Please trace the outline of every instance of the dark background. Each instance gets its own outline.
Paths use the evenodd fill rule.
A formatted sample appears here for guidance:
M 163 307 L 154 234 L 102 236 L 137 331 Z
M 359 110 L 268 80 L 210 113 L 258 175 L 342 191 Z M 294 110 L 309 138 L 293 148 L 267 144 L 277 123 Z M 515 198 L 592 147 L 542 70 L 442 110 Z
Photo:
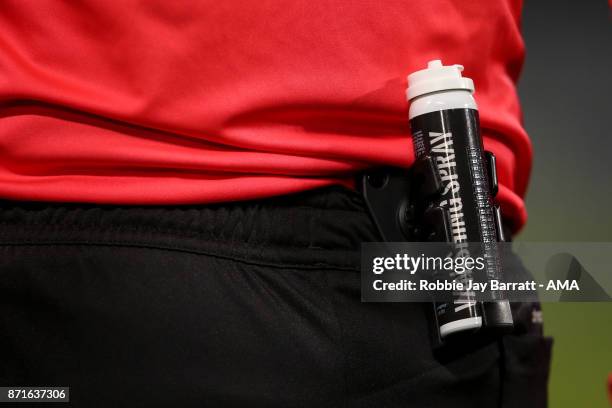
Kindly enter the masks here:
M 524 241 L 612 241 L 612 66 L 612 20 L 607 0 L 552 1 L 548 0 L 528 0 L 524 2 L 523 27 L 527 56 L 519 87 L 526 128 L 532 140 L 534 157 L 530 186 L 527 194 L 528 224 L 517 239 Z M 543 304 L 546 333 L 555 337 L 550 385 L 550 407 L 607 407 L 606 384 L 608 373 L 612 373 L 612 303 L 565 304 Z

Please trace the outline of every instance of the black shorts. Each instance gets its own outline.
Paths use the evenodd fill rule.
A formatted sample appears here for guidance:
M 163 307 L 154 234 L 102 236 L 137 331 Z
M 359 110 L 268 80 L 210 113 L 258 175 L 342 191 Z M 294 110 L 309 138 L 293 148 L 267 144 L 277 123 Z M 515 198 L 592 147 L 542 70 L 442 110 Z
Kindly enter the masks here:
M 550 341 L 529 330 L 494 341 L 473 342 L 441 357 L 432 352 L 426 311 L 422 304 L 360 303 L 359 251 L 361 242 L 379 240 L 359 194 L 340 187 L 333 187 L 272 199 L 217 205 L 174 207 L 135 207 L 3 202 L 0 207 L 0 386 L 68 386 L 73 407 L 453 407 L 539 407 L 545 405 Z

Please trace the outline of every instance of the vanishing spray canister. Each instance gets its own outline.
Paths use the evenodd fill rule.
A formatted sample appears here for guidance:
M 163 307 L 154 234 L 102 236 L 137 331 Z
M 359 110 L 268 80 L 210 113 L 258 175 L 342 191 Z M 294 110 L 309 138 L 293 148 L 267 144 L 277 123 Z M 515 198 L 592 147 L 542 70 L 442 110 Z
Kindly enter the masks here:
M 407 98 L 410 102 L 409 117 L 416 159 L 430 156 L 436 166 L 443 187 L 440 194 L 429 205 L 442 208 L 448 215 L 450 228 L 449 235 L 456 256 L 469 256 L 469 243 L 482 243 L 488 256 L 487 279 L 496 278 L 498 265 L 495 250 L 500 236 L 495 221 L 495 209 L 486 168 L 482 138 L 480 134 L 478 107 L 473 97 L 474 85 L 471 79 L 462 76 L 463 67 L 459 65 L 444 66 L 440 60 L 429 61 L 427 68 L 408 75 Z M 508 301 L 480 303 L 467 291 L 453 294 L 453 302 L 437 302 L 434 306 L 440 336 L 443 340 L 450 334 L 477 330 L 484 326 L 512 326 L 512 320 Z M 455 278 L 459 280 L 470 278 L 466 274 Z

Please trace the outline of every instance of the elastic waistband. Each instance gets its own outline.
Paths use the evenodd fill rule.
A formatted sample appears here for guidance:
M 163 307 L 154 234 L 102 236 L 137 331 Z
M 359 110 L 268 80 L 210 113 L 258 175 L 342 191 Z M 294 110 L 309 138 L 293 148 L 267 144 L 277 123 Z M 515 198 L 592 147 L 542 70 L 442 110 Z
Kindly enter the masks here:
M 356 192 L 340 186 L 332 186 L 316 190 L 268 199 L 211 205 L 162 207 L 158 206 L 143 207 L 55 203 L 14 202 L 4 201 L 0 206 L 0 245 L 126 245 L 185 251 L 233 259 L 243 262 L 304 268 L 319 268 L 358 269 L 361 242 L 379 240 L 360 195 Z

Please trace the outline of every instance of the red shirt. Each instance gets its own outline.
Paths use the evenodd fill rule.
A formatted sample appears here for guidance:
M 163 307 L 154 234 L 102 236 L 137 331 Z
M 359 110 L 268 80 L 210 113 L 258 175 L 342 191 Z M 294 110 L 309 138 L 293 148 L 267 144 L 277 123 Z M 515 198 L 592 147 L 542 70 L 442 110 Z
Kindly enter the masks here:
M 498 156 L 501 208 L 518 229 L 525 221 L 524 196 L 530 169 L 531 147 L 522 125 L 515 85 L 525 53 L 519 29 L 520 1 L 467 0 L 458 2 L 444 0 L 398 1 L 352 0 L 168 1 L 126 1 L 96 0 L 72 2 L 38 0 L 0 1 L 0 197 L 12 199 L 131 204 L 177 204 L 252 199 L 304 190 L 347 180 L 359 169 L 380 164 L 410 166 L 414 158 L 407 117 L 406 75 L 439 58 L 446 64 L 460 63 L 466 67 L 464 74 L 474 80 L 486 147 Z

